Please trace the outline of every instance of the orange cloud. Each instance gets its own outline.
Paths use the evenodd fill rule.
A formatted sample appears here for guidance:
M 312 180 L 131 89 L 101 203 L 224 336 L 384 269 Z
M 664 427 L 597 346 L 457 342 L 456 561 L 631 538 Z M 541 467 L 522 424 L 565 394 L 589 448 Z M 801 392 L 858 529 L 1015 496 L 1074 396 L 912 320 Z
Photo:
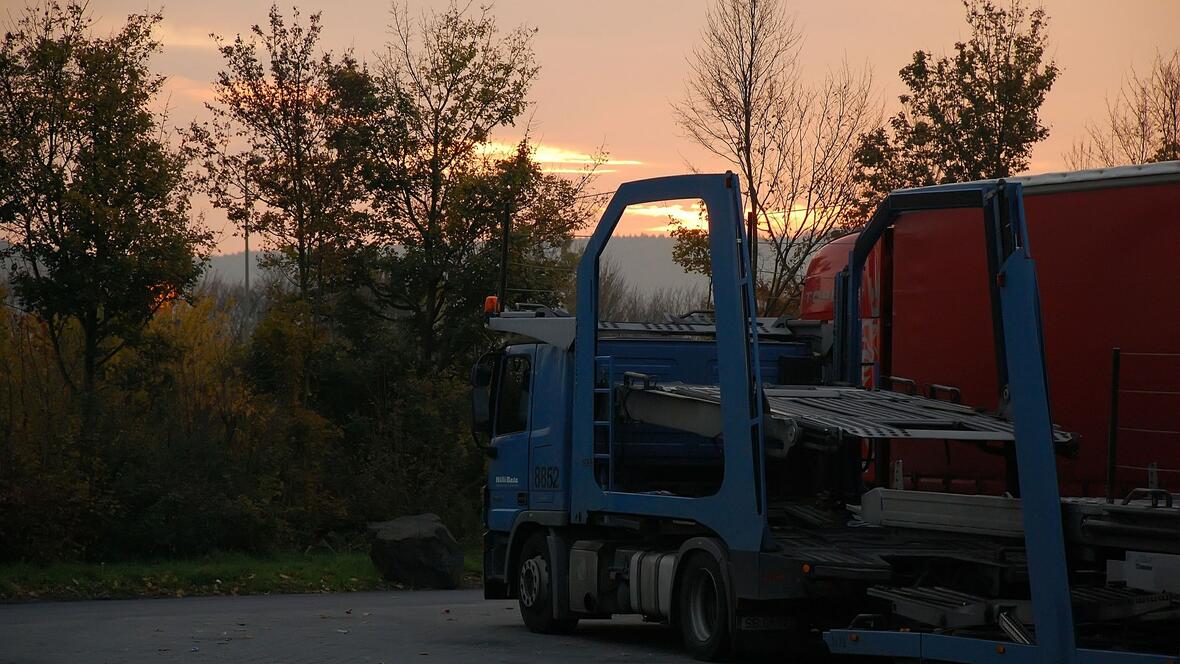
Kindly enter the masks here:
M 183 96 L 201 102 L 212 102 L 215 98 L 215 94 L 210 83 L 176 75 L 168 76 L 165 84 L 166 92 L 176 96 Z
M 707 221 L 700 216 L 698 207 L 691 203 L 661 203 L 631 206 L 626 209 L 625 216 L 652 217 L 663 219 L 668 223 L 662 225 L 645 227 L 643 232 L 660 233 L 668 233 L 675 229 L 677 224 L 692 229 L 707 229 Z M 789 211 L 769 211 L 765 213 L 765 218 L 760 224 L 770 223 L 775 229 L 781 229 L 789 224 L 789 228 L 798 229 L 816 225 L 818 221 L 814 209 L 809 216 L 805 208 L 796 208 Z M 830 214 L 824 214 L 825 220 L 830 218 Z
M 638 166 L 644 163 L 637 160 L 625 160 L 609 158 L 601 159 L 590 153 L 543 143 L 533 144 L 535 161 L 541 164 L 543 172 L 561 174 L 584 174 L 585 168 L 596 163 L 601 164 L 596 173 L 607 173 L 616 172 L 609 166 Z M 517 144 L 498 140 L 491 140 L 481 145 L 477 152 L 482 156 L 501 157 L 513 154 L 517 148 Z
M 216 50 L 217 44 L 210 35 L 211 31 L 206 29 L 178 26 L 165 21 L 155 31 L 155 36 L 165 48 L 172 47 L 205 50 Z
M 662 225 L 644 228 L 644 232 L 667 233 L 676 227 L 676 222 L 685 227 L 696 229 L 703 229 L 707 227 L 706 222 L 701 218 L 697 204 L 688 202 L 682 203 L 667 202 L 650 204 L 634 205 L 627 207 L 624 213 L 624 217 L 632 216 L 663 219 L 666 223 Z
M 543 167 L 542 172 L 550 174 L 585 174 L 585 168 L 553 168 Z M 617 169 L 601 168 L 594 169 L 596 174 L 605 174 L 617 172 Z

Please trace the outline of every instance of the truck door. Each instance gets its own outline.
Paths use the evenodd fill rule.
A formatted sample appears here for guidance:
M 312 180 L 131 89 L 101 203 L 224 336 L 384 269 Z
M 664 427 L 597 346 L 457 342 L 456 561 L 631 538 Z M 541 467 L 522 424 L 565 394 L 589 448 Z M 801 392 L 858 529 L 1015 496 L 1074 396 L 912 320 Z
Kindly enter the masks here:
M 529 438 L 532 403 L 532 392 L 535 346 L 515 346 L 509 348 L 502 357 L 494 387 L 495 391 L 493 427 L 491 445 L 496 450 L 489 464 L 489 503 L 488 525 L 491 530 L 504 531 L 510 530 L 517 513 L 528 507 L 529 477 Z

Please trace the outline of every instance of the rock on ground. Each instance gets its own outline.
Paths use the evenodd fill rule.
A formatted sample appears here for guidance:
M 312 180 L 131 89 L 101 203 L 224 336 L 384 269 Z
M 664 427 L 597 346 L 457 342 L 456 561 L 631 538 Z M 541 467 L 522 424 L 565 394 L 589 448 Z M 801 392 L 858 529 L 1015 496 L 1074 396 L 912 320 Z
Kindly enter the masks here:
M 369 524 L 370 557 L 385 579 L 417 588 L 453 589 L 460 585 L 463 567 L 463 552 L 458 543 L 437 515 L 429 513 L 402 517 Z

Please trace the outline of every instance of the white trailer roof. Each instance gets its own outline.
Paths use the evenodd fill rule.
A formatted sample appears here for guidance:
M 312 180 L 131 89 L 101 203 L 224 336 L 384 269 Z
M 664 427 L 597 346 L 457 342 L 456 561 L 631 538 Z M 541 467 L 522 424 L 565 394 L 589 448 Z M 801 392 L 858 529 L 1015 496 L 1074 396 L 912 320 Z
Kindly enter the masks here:
M 1125 186 L 1140 186 L 1157 182 L 1180 181 L 1180 161 L 1169 161 L 1150 164 L 1123 166 L 1078 171 L 1049 173 L 1008 178 L 1009 181 L 1020 182 L 1028 195 L 1033 195 L 1060 191 Z

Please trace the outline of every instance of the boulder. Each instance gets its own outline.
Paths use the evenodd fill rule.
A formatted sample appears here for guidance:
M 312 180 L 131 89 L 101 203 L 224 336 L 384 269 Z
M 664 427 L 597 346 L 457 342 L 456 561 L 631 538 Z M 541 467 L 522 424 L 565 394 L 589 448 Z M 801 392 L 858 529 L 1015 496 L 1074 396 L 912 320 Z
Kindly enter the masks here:
M 461 583 L 463 565 L 463 551 L 438 515 L 427 513 L 368 524 L 370 544 L 370 557 L 385 579 L 418 588 L 454 589 Z

